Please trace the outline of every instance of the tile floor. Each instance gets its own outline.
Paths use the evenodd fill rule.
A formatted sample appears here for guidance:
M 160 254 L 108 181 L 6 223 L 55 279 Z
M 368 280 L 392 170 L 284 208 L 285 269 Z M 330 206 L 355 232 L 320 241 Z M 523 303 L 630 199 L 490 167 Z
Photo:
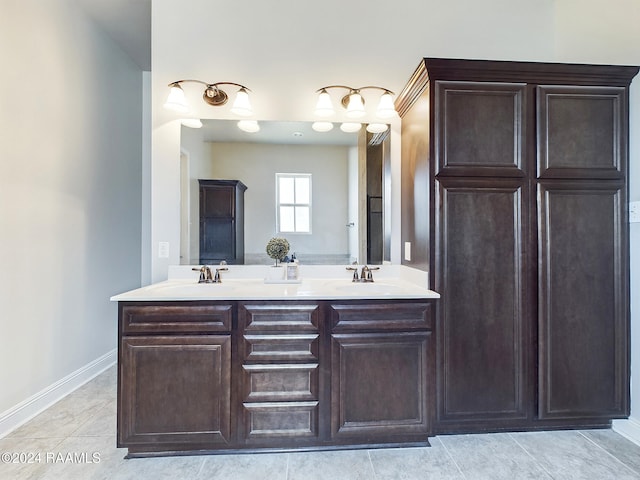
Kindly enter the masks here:
M 640 479 L 640 447 L 609 430 L 600 430 L 441 436 L 430 439 L 433 447 L 274 454 L 195 456 L 124 460 L 125 450 L 115 448 L 116 368 L 112 367 L 0 441 L 0 480 L 43 479 L 67 480 L 108 479 L 169 479 L 176 480 L 201 479 L 256 480 L 263 479 L 318 480 L 457 479 L 461 480 L 536 479 L 587 479 L 608 480 Z M 6 464 L 6 454 L 23 454 L 22 458 L 15 456 Z

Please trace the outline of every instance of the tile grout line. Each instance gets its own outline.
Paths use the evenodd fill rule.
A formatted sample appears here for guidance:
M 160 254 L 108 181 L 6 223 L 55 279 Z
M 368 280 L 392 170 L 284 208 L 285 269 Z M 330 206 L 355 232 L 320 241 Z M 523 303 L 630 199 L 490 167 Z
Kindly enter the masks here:
M 511 432 L 507 432 L 508 436 L 531 458 L 535 463 L 537 465 L 552 479 L 556 478 L 531 452 L 519 442 Z
M 109 404 L 105 403 L 106 404 L 99 408 L 96 412 L 91 415 L 74 430 L 69 433 L 66 438 L 67 439 L 74 436 L 74 434 L 91 421 L 98 417 L 98 415 L 102 410 L 107 408 Z M 80 438 L 83 436 L 75 436 L 76 438 Z M 102 435 L 98 435 L 96 436 L 100 436 Z
M 287 458 L 285 472 L 285 480 L 288 480 L 289 478 L 289 465 L 291 453 L 287 453 Z
M 373 479 L 377 478 L 377 474 L 371 458 L 371 454 L 370 450 L 367 450 L 367 455 L 374 475 Z
M 463 479 L 467 480 L 467 478 L 461 468 L 458 464 L 449 450 L 441 439 L 437 436 L 433 439 L 438 441 L 444 449 L 447 454 L 455 466 L 458 470 Z
M 203 458 L 199 469 L 195 477 L 198 478 L 200 477 L 204 469 L 204 466 L 206 462 L 207 458 Z
M 616 461 L 624 466 L 636 475 L 640 474 L 640 473 L 628 465 L 612 453 L 605 449 L 600 444 L 586 436 L 582 431 L 578 430 L 577 432 L 589 442 L 591 443 L 611 457 L 613 457 Z

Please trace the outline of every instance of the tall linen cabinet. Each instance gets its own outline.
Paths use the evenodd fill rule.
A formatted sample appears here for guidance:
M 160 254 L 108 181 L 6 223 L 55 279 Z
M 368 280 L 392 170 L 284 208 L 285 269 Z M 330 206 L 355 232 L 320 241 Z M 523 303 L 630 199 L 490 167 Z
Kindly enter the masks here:
M 403 263 L 429 271 L 430 286 L 442 295 L 437 314 L 437 340 L 435 433 L 498 431 L 515 429 L 601 427 L 629 414 L 629 283 L 627 183 L 628 159 L 628 89 L 638 67 L 440 59 L 424 58 L 395 103 L 402 118 L 402 243 L 411 242 L 411 259 Z

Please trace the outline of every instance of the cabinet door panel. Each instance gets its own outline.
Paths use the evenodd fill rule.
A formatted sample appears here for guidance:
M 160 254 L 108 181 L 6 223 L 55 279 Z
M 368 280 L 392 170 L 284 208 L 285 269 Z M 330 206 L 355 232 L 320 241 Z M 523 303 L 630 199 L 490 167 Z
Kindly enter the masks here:
M 333 437 L 346 437 L 361 436 L 367 438 L 406 434 L 429 433 L 427 352 L 430 332 L 419 333 L 373 334 L 332 334 L 332 362 L 331 366 L 332 392 L 331 424 Z
M 524 176 L 523 152 L 525 125 L 525 84 L 436 81 L 436 116 L 445 120 L 435 124 L 437 145 L 435 149 L 437 153 L 436 174 L 445 175 L 514 176 Z
M 538 91 L 538 140 L 539 176 L 547 178 L 582 178 L 622 178 L 627 167 L 622 163 L 626 156 L 626 130 L 626 90 L 622 87 L 539 86 Z
M 200 223 L 201 233 L 200 238 L 201 242 L 200 247 L 200 253 L 201 263 L 208 263 L 202 259 L 210 261 L 222 259 L 234 259 L 236 244 L 235 219 L 231 218 L 213 218 L 202 218 Z
M 200 445 L 225 444 L 229 442 L 231 417 L 230 412 L 230 398 L 231 340 L 229 335 L 215 336 L 123 337 L 120 346 L 120 359 L 121 371 L 119 377 L 120 388 L 118 426 L 118 444 L 128 446 L 161 444 L 182 445 Z
M 539 418 L 580 418 L 628 415 L 627 322 L 627 272 L 622 193 L 622 186 L 598 182 L 543 183 L 540 187 L 540 218 L 541 234 L 539 252 L 541 266 L 539 281 L 540 307 L 539 312 L 539 384 Z
M 526 233 L 522 218 L 526 203 L 525 184 L 518 180 L 446 180 L 438 183 L 440 203 L 437 240 L 439 241 L 435 290 L 441 292 L 441 312 L 438 325 L 438 422 L 471 422 L 478 420 L 522 419 L 527 416 L 527 395 L 530 373 L 527 367 L 529 328 L 526 291 Z
M 205 188 L 201 188 L 200 210 L 202 215 L 206 217 L 232 217 L 235 213 L 235 188 L 232 186 L 208 186 Z

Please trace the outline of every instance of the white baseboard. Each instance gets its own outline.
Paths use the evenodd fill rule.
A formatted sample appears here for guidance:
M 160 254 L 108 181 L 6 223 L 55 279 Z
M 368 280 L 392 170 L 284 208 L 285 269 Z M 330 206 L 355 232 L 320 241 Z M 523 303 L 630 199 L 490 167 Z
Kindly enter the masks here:
M 0 438 L 2 438 L 40 413 L 64 397 L 95 377 L 114 364 L 117 359 L 117 350 L 115 349 L 75 371 L 15 406 L 4 412 L 0 413 Z
M 619 420 L 613 420 L 612 425 L 612 429 L 629 440 L 640 446 L 640 420 L 630 417 L 629 419 Z

